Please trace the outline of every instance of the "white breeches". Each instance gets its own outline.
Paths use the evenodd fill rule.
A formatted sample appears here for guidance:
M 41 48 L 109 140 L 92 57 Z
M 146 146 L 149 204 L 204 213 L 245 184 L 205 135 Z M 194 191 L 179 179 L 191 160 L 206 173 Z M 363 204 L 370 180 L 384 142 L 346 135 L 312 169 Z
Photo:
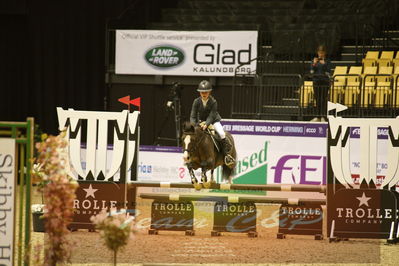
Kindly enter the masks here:
M 223 139 L 227 136 L 226 135 L 224 131 L 223 127 L 220 122 L 215 122 L 213 125 L 216 131 L 221 138 L 222 139 Z

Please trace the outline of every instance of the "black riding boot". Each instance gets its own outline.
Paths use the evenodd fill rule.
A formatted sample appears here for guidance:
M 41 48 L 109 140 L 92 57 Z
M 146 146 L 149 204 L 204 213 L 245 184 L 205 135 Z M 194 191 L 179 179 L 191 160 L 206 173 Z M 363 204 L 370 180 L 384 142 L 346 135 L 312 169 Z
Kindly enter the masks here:
M 229 144 L 226 138 L 223 139 L 221 139 L 222 149 L 222 150 L 224 157 L 225 164 L 228 166 L 233 165 L 235 163 L 235 159 L 229 154 L 230 150 L 231 150 L 230 143 Z

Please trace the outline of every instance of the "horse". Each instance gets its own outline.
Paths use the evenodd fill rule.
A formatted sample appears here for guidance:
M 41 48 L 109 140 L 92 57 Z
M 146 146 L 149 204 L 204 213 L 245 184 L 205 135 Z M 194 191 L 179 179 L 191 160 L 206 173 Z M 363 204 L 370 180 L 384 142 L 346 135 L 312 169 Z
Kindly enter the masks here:
M 228 154 L 234 159 L 234 163 L 226 165 L 223 153 L 222 153 L 221 148 L 217 148 L 209 130 L 205 131 L 189 122 L 185 122 L 183 126 L 182 142 L 184 163 L 188 169 L 191 177 L 191 182 L 198 191 L 203 186 L 198 181 L 195 175 L 194 170 L 201 168 L 202 171 L 201 176 L 201 181 L 205 188 L 210 188 L 211 184 L 215 182 L 213 177 L 214 169 L 222 165 L 222 175 L 223 179 L 231 183 L 231 178 L 234 172 L 236 162 L 236 151 L 232 135 L 228 132 L 226 132 L 226 139 L 230 145 L 230 148 Z M 211 172 L 211 182 L 209 182 L 205 173 L 210 170 Z

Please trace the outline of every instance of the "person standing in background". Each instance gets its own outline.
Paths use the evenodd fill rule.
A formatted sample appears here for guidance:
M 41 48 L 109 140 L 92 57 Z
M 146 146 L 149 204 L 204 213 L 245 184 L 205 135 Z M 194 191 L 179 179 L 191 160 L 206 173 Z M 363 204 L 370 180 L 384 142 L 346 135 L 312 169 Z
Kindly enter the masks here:
M 316 112 L 317 116 L 310 121 L 326 121 L 325 118 L 327 111 L 327 104 L 329 93 L 330 81 L 331 63 L 327 56 L 327 48 L 323 45 L 319 45 L 316 51 L 317 56 L 312 59 L 310 72 L 313 76 L 313 80 L 314 98 L 316 101 Z

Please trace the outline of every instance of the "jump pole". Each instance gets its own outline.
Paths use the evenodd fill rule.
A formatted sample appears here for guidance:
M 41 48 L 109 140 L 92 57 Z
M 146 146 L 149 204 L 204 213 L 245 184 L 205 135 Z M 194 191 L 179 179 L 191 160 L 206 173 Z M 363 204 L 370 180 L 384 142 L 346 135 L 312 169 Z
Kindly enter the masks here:
M 264 185 L 260 184 L 225 184 L 211 183 L 210 189 L 229 190 L 241 190 L 264 191 L 277 191 L 288 192 L 292 191 L 299 192 L 315 192 L 326 193 L 326 185 L 304 185 L 296 184 L 292 185 L 272 184 L 268 184 Z M 176 183 L 166 182 L 152 182 L 134 181 L 128 184 L 128 188 L 130 192 L 130 197 L 133 199 L 131 209 L 136 209 L 137 188 L 142 187 L 169 188 L 182 188 L 193 189 L 194 187 L 192 183 L 188 182 L 180 182 Z M 286 199 L 277 199 L 276 203 L 287 202 Z M 271 202 L 270 197 L 267 203 Z M 321 200 L 316 200 L 317 204 Z M 324 200 L 322 204 L 326 204 Z
M 225 184 L 211 183 L 210 189 L 229 190 L 244 190 L 267 191 L 282 191 L 311 192 L 315 192 L 326 193 L 326 186 L 322 185 L 292 185 L 270 184 L 265 185 L 257 184 Z M 186 182 L 179 183 L 161 182 L 148 182 L 134 181 L 129 184 L 130 188 L 145 187 L 170 188 L 194 188 L 192 183 Z
M 325 205 L 327 200 L 319 199 L 314 199 L 292 198 L 278 198 L 262 196 L 229 196 L 207 195 L 201 195 L 179 194 L 173 193 L 167 194 L 141 193 L 138 197 L 145 199 L 163 200 L 176 201 L 209 201 L 218 202 L 222 201 L 232 203 L 238 203 L 251 202 L 258 203 L 281 204 L 297 205 L 312 204 Z

